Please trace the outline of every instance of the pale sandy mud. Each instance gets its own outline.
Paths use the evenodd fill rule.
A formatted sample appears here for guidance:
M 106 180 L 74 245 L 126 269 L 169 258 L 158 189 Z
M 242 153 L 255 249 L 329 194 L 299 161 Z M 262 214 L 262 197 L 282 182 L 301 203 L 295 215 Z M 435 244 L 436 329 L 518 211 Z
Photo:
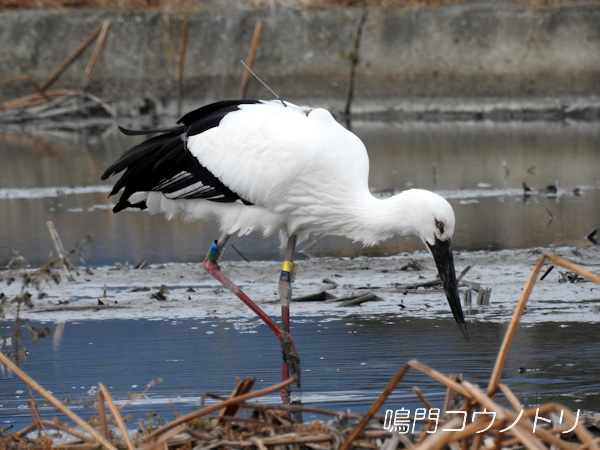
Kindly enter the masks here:
M 79 267 L 74 281 L 67 281 L 61 268 L 62 280 L 59 284 L 42 283 L 43 298 L 37 298 L 38 291 L 28 288 L 33 295 L 33 308 L 23 307 L 19 316 L 36 321 L 57 321 L 149 318 L 237 318 L 252 325 L 255 318 L 252 312 L 204 271 L 200 264 L 167 264 L 138 269 L 126 265 L 94 268 Z M 408 286 L 435 280 L 437 275 L 434 262 L 430 254 L 424 251 L 390 257 L 367 258 L 316 258 L 300 261 L 298 274 L 294 286 L 294 298 L 325 292 L 339 300 L 371 293 L 377 298 L 356 306 L 342 306 L 335 299 L 316 301 L 292 301 L 292 315 L 308 317 L 342 317 L 348 315 L 406 317 L 441 319 L 453 317 L 441 289 Z M 478 291 L 472 290 L 471 306 L 462 304 L 468 322 L 508 322 L 525 284 L 540 257 L 545 253 L 558 255 L 594 273 L 600 273 L 599 247 L 590 246 L 537 249 L 466 252 L 455 252 L 457 275 L 470 265 L 459 291 L 464 304 L 465 291 L 472 288 L 490 289 L 489 305 L 477 305 Z M 521 323 L 560 322 L 600 322 L 600 286 L 581 278 L 574 282 L 565 269 L 557 266 L 542 280 L 538 280 L 552 264 L 548 262 L 542 268 Z M 280 316 L 277 285 L 280 263 L 268 261 L 247 263 L 222 261 L 221 267 L 261 308 L 274 317 Z M 10 300 L 21 293 L 23 271 L 0 271 L 0 291 Z M 15 317 L 15 304 L 5 300 L 3 313 L 6 321 Z

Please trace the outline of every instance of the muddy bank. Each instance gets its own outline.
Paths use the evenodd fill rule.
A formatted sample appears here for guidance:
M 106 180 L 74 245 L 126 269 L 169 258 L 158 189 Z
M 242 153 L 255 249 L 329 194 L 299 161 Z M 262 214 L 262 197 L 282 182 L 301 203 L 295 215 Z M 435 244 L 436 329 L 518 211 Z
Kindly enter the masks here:
M 238 318 L 241 326 L 250 328 L 260 325 L 260 321 L 228 291 L 204 272 L 200 264 L 143 265 L 139 268 L 128 265 L 79 269 L 79 273 L 71 283 L 64 279 L 59 285 L 41 284 L 42 298 L 34 298 L 32 308 L 22 308 L 20 316 L 37 321 L 59 321 L 146 318 L 188 318 L 211 319 Z M 299 274 L 294 285 L 293 314 L 306 317 L 335 317 L 358 314 L 364 317 L 387 315 L 391 317 L 452 320 L 451 314 L 440 286 L 426 286 L 437 277 L 434 261 L 427 251 L 382 258 L 314 258 L 300 262 Z M 460 289 L 468 322 L 509 322 L 523 287 L 542 253 L 551 253 L 569 260 L 594 273 L 600 272 L 597 246 L 497 251 L 457 252 L 455 259 L 458 275 L 469 266 Z M 522 323 L 560 322 L 600 322 L 600 286 L 571 276 L 563 268 L 555 267 L 542 281 L 538 281 L 522 319 Z M 270 261 L 246 263 L 223 261 L 223 270 L 270 315 L 280 316 L 276 281 L 281 263 Z M 0 290 L 8 299 L 20 294 L 22 272 L 0 271 Z M 5 301 L 3 313 L 7 320 L 15 316 L 15 305 Z M 471 304 L 465 301 L 466 291 L 470 291 Z M 343 300 L 364 298 L 351 304 Z M 552 265 L 547 263 L 542 273 Z
M 528 10 L 515 3 L 486 1 L 432 8 L 376 9 L 306 9 L 295 4 L 273 7 L 246 7 L 234 4 L 205 6 L 197 9 L 160 12 L 72 11 L 8 11 L 0 14 L 0 79 L 24 73 L 41 83 L 105 20 L 111 25 L 88 90 L 116 107 L 121 114 L 137 115 L 147 111 L 176 114 L 178 66 L 185 20 L 190 24 L 181 90 L 184 96 L 183 110 L 214 100 L 238 96 L 242 67 L 238 60 L 246 58 L 255 24 L 260 19 L 264 24 L 254 68 L 282 96 L 291 101 L 314 104 L 344 111 L 351 97 L 350 111 L 359 114 L 386 113 L 394 117 L 418 119 L 441 118 L 497 119 L 550 118 L 599 118 L 600 92 L 600 2 L 566 3 L 557 8 Z M 52 86 L 52 88 L 80 88 L 93 49 L 91 45 Z M 31 93 L 33 88 L 22 81 L 0 86 L 0 100 Z M 268 97 L 272 96 L 256 82 L 250 82 L 248 97 Z

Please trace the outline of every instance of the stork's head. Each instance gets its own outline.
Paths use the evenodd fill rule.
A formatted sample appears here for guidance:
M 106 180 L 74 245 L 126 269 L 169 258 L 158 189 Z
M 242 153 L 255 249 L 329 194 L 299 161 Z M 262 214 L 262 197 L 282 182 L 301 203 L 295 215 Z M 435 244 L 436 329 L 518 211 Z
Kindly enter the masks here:
M 430 247 L 435 246 L 438 241 L 445 242 L 450 242 L 454 233 L 455 223 L 455 217 L 454 212 L 451 206 L 444 198 L 437 194 L 426 190 L 414 189 L 408 192 L 414 192 L 418 197 L 418 206 L 416 206 L 414 214 L 417 221 L 415 225 L 417 235 Z
M 435 261 L 444 290 L 455 319 L 466 341 L 469 339 L 458 293 L 451 243 L 455 225 L 455 218 L 453 210 L 449 203 L 442 197 L 437 194 L 427 191 L 414 189 L 410 191 L 415 198 L 414 211 L 414 231 L 430 249 Z

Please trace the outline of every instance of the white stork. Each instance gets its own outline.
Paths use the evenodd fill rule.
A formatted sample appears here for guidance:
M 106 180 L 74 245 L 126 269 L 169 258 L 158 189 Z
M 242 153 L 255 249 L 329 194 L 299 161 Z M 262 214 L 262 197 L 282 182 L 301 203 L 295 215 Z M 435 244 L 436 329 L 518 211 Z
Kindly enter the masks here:
M 153 213 L 163 212 L 169 219 L 178 214 L 189 220 L 216 218 L 220 225 L 221 236 L 212 246 L 204 262 L 205 269 L 247 304 L 279 337 L 283 351 L 283 378 L 288 379 L 290 369 L 299 376 L 299 359 L 289 332 L 289 310 L 295 266 L 293 259 L 296 244 L 311 235 L 340 235 L 370 246 L 395 235 L 417 235 L 430 248 L 454 317 L 464 337 L 468 337 L 458 294 L 451 244 L 455 223 L 453 208 L 440 196 L 427 190 L 409 189 L 387 199 L 374 198 L 368 187 L 369 161 L 365 146 L 358 137 L 339 124 L 328 111 L 297 106 L 283 101 L 235 100 L 217 102 L 188 113 L 178 121 L 178 125 L 170 129 L 139 131 L 121 130 L 128 135 L 161 133 L 127 151 L 103 173 L 102 180 L 125 170 L 109 195 L 123 191 L 113 211 L 118 212 L 126 208 L 141 208 Z M 266 236 L 278 230 L 283 243 L 287 242 L 279 285 L 282 313 L 281 328 L 221 272 L 218 265 L 220 255 L 229 236 L 234 233 L 245 235 L 258 230 Z

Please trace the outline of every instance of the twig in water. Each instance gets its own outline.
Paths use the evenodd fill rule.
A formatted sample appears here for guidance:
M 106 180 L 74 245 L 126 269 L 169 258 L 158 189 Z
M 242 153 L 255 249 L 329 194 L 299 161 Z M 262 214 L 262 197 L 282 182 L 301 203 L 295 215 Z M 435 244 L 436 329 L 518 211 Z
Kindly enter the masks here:
M 348 298 L 339 300 L 337 300 L 342 302 L 338 306 L 342 307 L 351 306 L 358 306 L 364 302 L 373 301 L 373 300 L 378 301 L 382 300 L 381 298 L 372 293 L 368 293 L 366 294 L 355 297 Z
M 335 301 L 339 301 L 337 297 L 325 290 L 319 292 L 298 297 L 294 297 L 293 300 L 295 303 L 300 302 L 318 302 L 322 301 L 324 302 Z
M 122 404 L 119 408 L 119 410 L 121 410 L 138 400 L 145 397 L 147 392 L 154 386 L 162 383 L 162 379 L 159 377 L 155 379 L 154 379 L 149 383 L 146 386 L 143 391 L 139 394 L 130 394 L 131 400 L 128 401 Z
M 457 276 L 457 281 L 461 281 L 464 276 L 468 273 L 473 266 L 474 265 L 468 265 L 465 269 L 464 268 L 458 277 Z
M 551 265 L 542 276 L 540 279 L 540 281 L 544 280 L 549 273 L 553 270 L 555 266 Z
M 596 238 L 597 233 L 599 229 L 598 228 L 594 228 L 586 237 L 587 241 L 588 240 L 595 245 L 599 245 L 598 241 Z
M 471 306 L 472 298 L 472 292 L 471 288 L 468 288 L 465 292 L 464 297 L 463 304 L 466 308 L 466 306 L 470 307 Z
M 53 222 L 51 221 L 47 221 L 47 226 L 51 237 L 54 243 L 55 248 L 57 252 L 58 256 L 62 263 L 64 268 L 67 273 L 67 277 L 69 281 L 75 281 L 71 271 L 71 264 L 68 260 L 61 241 Z

